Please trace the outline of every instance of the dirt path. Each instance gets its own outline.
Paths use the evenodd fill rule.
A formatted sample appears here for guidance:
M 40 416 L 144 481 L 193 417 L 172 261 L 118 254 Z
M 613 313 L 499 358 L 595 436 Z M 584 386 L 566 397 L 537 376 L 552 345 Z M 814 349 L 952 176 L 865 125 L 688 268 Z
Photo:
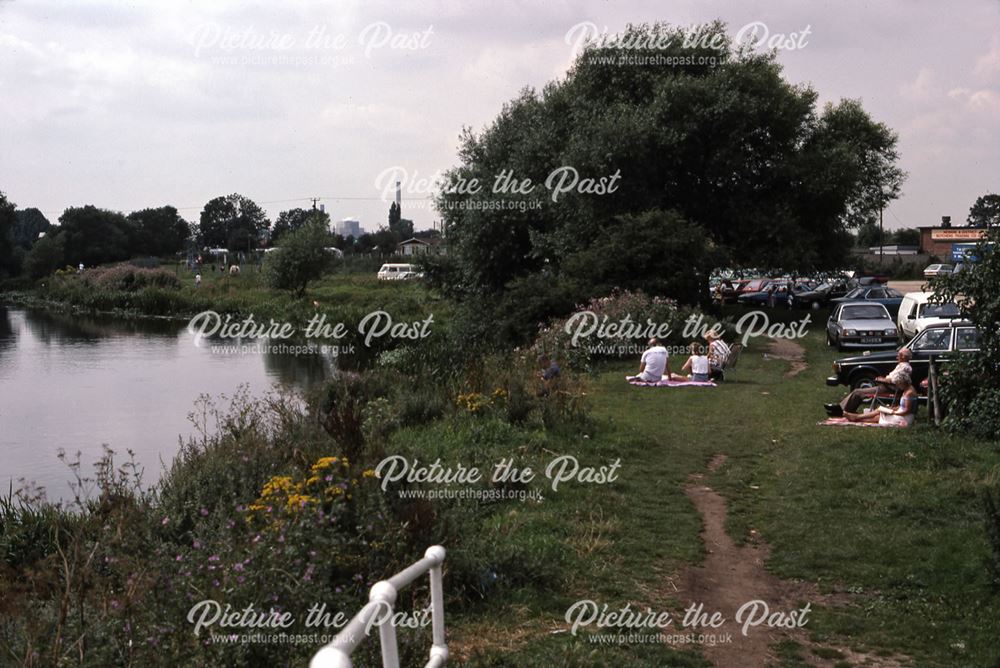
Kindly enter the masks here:
M 772 613 L 799 610 L 807 602 L 812 608 L 846 602 L 846 598 L 821 594 L 813 583 L 780 579 L 765 569 L 770 549 L 755 529 L 747 544 L 738 547 L 725 531 L 727 512 L 726 499 L 705 484 L 705 474 L 695 473 L 690 476 L 684 491 L 702 516 L 704 524 L 702 536 L 707 555 L 702 565 L 688 567 L 670 579 L 668 585 L 684 606 L 701 602 L 706 612 L 720 611 L 727 621 L 713 632 L 717 635 L 732 634 L 732 642 L 701 646 L 705 656 L 715 666 L 728 668 L 734 666 L 748 667 L 767 666 L 778 662 L 773 646 L 785 639 L 791 639 L 802 645 L 808 655 L 801 658 L 813 666 L 832 666 L 838 662 L 886 668 L 895 668 L 907 665 L 896 658 L 859 653 L 844 647 L 819 646 L 808 639 L 808 623 L 801 629 L 768 628 L 766 624 L 747 629 L 747 635 L 742 634 L 742 627 L 734 618 L 737 610 L 747 602 L 762 600 Z M 726 455 L 715 455 L 708 467 L 708 472 L 714 472 L 726 463 Z
M 794 377 L 809 367 L 805 359 L 805 349 L 797 343 L 789 339 L 777 338 L 770 341 L 768 348 L 768 353 L 771 357 L 787 361 L 791 364 L 790 368 L 785 375 L 787 377 Z

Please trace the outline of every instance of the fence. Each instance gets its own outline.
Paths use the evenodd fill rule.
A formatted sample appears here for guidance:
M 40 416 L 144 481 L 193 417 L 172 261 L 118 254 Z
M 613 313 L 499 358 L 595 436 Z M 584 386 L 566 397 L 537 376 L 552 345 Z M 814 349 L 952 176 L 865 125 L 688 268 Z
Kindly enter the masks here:
M 392 622 L 393 610 L 398 592 L 413 582 L 425 573 L 429 573 L 431 599 L 432 643 L 426 668 L 441 668 L 447 662 L 448 652 L 445 637 L 442 572 L 445 550 L 437 544 L 427 549 L 423 558 L 390 578 L 376 583 L 370 590 L 368 603 L 358 612 L 335 638 L 315 654 L 310 663 L 310 668 L 352 668 L 350 654 L 359 646 L 366 636 L 366 632 L 376 615 L 381 615 L 378 622 L 383 668 L 399 668 L 398 648 L 395 628 Z

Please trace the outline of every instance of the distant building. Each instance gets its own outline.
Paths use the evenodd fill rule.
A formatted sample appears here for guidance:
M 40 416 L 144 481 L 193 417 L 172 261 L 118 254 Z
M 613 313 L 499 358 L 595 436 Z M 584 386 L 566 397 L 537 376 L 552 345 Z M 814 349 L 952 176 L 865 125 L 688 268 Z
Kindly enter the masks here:
M 948 259 L 952 257 L 953 246 L 974 243 L 978 242 L 986 236 L 986 230 L 980 228 L 958 227 L 929 226 L 919 228 L 920 234 L 920 252 L 924 254 L 933 255 L 943 259 Z
M 917 246 L 901 245 L 887 245 L 883 246 L 873 246 L 868 249 L 868 253 L 872 254 L 895 255 L 916 255 L 919 250 Z
M 355 218 L 344 218 L 343 220 L 339 221 L 334 224 L 334 232 L 339 235 L 345 238 L 350 237 L 357 239 L 363 235 L 364 233 L 359 220 Z
M 411 238 L 401 242 L 397 246 L 397 253 L 404 256 L 413 256 L 425 254 L 429 254 L 444 255 L 446 249 L 444 244 L 444 240 L 439 237 L 431 237 L 427 238 Z

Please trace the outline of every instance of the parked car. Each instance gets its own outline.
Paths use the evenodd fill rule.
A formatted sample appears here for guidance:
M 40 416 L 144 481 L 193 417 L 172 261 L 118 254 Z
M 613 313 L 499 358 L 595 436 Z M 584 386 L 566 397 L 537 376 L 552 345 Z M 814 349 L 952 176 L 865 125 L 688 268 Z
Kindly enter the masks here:
M 933 264 L 924 269 L 923 274 L 925 278 L 929 278 L 944 275 L 950 275 L 953 271 L 953 266 L 949 264 Z
M 744 292 L 739 295 L 737 300 L 739 304 L 764 306 L 769 305 L 773 294 L 775 306 L 786 306 L 789 292 L 791 288 L 791 284 L 786 281 L 771 281 L 764 284 L 760 290 L 751 292 Z
M 422 273 L 418 271 L 415 265 L 409 264 L 388 263 L 382 265 L 377 274 L 378 280 L 404 280 L 418 278 L 422 277 Z
M 969 321 L 955 320 L 945 324 L 929 326 L 903 346 L 911 351 L 912 382 L 917 386 L 928 376 L 930 358 L 945 365 L 949 356 L 957 352 L 978 352 L 980 347 L 978 330 Z M 834 374 L 826 380 L 828 386 L 847 385 L 853 389 L 872 386 L 876 377 L 887 375 L 896 366 L 896 351 L 882 351 L 839 359 L 833 364 Z
M 747 281 L 743 286 L 739 288 L 739 295 L 753 293 L 761 291 L 770 281 L 772 279 L 760 278 Z
M 960 308 L 955 303 L 933 304 L 928 302 L 934 293 L 920 292 L 913 292 L 905 294 L 901 303 L 897 318 L 897 327 L 903 340 L 908 340 L 930 325 L 946 324 L 952 320 L 961 317 Z
M 845 282 L 824 282 L 814 288 L 800 291 L 794 291 L 792 295 L 792 306 L 798 308 L 808 308 L 817 309 L 826 304 L 832 299 L 845 295 L 847 291 Z
M 854 348 L 868 349 L 877 348 L 895 348 L 898 340 L 898 331 L 886 307 L 881 304 L 865 302 L 847 302 L 836 305 L 827 322 L 827 345 L 837 346 L 839 350 Z
M 872 285 L 855 288 L 842 297 L 837 298 L 830 300 L 834 304 L 849 302 L 864 301 L 872 303 L 878 303 L 884 305 L 894 318 L 898 312 L 903 296 L 895 289 L 880 285 Z

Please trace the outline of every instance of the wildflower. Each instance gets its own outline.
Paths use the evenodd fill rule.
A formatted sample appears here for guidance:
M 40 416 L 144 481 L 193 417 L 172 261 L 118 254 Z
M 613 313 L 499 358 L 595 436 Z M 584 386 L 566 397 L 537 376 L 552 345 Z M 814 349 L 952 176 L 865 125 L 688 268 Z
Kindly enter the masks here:
M 202 517 L 208 516 L 209 513 L 207 509 L 203 507 L 200 509 L 200 513 Z
M 375 470 L 371 469 L 367 469 L 363 471 L 363 477 L 366 478 L 377 477 L 377 474 Z
M 162 522 L 161 520 L 161 525 L 166 526 L 169 522 L 169 517 L 163 517 Z

